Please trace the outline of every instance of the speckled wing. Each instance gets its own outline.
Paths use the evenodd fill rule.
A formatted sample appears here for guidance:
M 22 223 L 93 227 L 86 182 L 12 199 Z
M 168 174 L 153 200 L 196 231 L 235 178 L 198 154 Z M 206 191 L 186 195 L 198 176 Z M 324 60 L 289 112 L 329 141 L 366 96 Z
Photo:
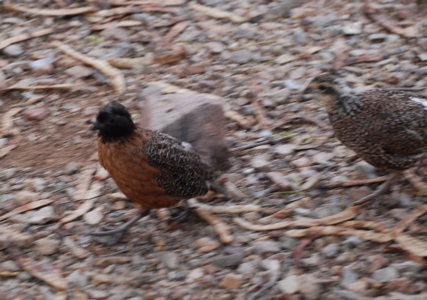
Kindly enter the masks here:
M 372 114 L 370 126 L 370 132 L 377 141 L 387 153 L 401 155 L 415 155 L 425 151 L 427 144 L 427 99 L 414 94 L 410 94 L 397 91 L 372 90 L 363 94 L 362 101 L 369 102 L 371 107 L 368 108 Z M 375 99 L 373 102 L 368 99 Z
M 208 188 L 207 181 L 212 180 L 213 176 L 212 172 L 208 166 L 202 162 L 199 156 L 191 148 L 188 143 L 183 143 L 168 135 L 163 133 L 151 131 L 147 131 L 145 144 L 144 148 L 147 155 L 149 164 L 160 171 L 155 177 L 159 186 L 165 190 L 167 195 L 174 198 L 183 199 L 203 195 L 208 192 Z

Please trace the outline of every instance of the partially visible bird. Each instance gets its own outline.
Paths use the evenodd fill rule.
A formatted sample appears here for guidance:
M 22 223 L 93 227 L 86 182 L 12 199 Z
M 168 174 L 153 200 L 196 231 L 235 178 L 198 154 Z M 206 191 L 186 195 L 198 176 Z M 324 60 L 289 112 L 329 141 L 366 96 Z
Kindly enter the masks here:
M 354 151 L 363 159 L 379 169 L 393 173 L 388 180 L 375 192 L 357 201 L 356 204 L 362 204 L 372 199 L 389 188 L 391 184 L 403 170 L 411 168 L 424 158 L 427 148 L 427 98 L 416 94 L 395 90 L 374 89 L 360 93 L 356 93 L 336 76 L 327 74 L 315 77 L 310 83 L 303 93 L 316 95 L 323 100 L 336 136 L 343 144 Z
M 206 194 L 210 187 L 220 189 L 215 181 L 213 172 L 192 149 L 189 143 L 181 142 L 166 134 L 146 129 L 137 128 L 126 108 L 116 101 L 112 101 L 100 110 L 92 129 L 98 130 L 98 152 L 100 164 L 107 170 L 119 188 L 129 200 L 146 209 L 171 207 L 176 205 L 182 200 Z M 106 235 L 115 234 L 114 242 L 116 242 L 127 229 L 140 218 L 146 214 L 141 213 L 116 229 L 107 231 L 92 233 L 92 235 Z M 188 209 L 188 205 L 185 201 L 185 207 Z

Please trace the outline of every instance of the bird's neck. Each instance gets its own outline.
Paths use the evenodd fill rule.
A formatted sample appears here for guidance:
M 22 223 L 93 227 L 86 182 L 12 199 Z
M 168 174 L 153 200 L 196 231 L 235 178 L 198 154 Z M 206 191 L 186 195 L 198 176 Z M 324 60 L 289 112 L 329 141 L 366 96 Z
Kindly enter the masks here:
M 116 143 L 116 142 L 120 143 L 124 143 L 130 139 L 131 139 L 135 131 L 133 128 L 132 130 L 128 130 L 115 133 L 109 133 L 99 132 L 98 136 L 101 140 L 102 143 Z

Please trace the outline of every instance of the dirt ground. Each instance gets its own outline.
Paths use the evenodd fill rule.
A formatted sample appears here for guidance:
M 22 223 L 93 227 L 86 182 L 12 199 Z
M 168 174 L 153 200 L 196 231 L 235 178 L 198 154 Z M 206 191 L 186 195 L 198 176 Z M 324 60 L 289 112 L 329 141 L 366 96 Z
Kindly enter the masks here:
M 154 1 L 27 1 L 0 1 L 0 251 L 0 299 L 115 299 L 149 300 L 172 299 L 376 299 L 427 300 L 427 272 L 424 259 L 427 255 L 425 184 L 426 168 L 408 172 L 384 195 L 379 206 L 354 207 L 352 203 L 377 188 L 387 175 L 361 160 L 335 138 L 321 101 L 300 102 L 301 92 L 314 75 L 333 70 L 356 90 L 403 87 L 427 96 L 427 29 L 426 6 L 423 1 L 306 1 L 216 0 L 196 1 L 176 0 Z M 220 175 L 227 180 L 228 197 L 215 197 L 210 205 L 229 208 L 228 212 L 214 215 L 227 229 L 220 232 L 200 217 L 187 224 L 170 226 L 166 220 L 169 211 L 155 211 L 140 221 L 115 246 L 108 245 L 108 240 L 87 235 L 105 225 L 119 225 L 136 214 L 136 208 L 117 193 L 119 189 L 98 164 L 95 133 L 89 129 L 99 109 L 111 100 L 120 100 L 138 122 L 144 105 L 143 91 L 153 80 L 200 93 L 214 94 L 223 98 L 231 168 Z M 232 239 L 228 244 L 221 238 L 228 229 Z M 236 205 L 252 205 L 237 212 Z M 81 54 L 75 58 L 68 48 Z M 99 62 L 109 61 L 107 70 Z

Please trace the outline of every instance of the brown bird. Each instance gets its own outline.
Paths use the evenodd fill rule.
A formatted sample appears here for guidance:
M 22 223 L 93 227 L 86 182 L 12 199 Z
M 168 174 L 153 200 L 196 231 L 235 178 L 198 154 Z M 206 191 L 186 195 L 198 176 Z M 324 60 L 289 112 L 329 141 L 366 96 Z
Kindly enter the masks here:
M 119 188 L 127 198 L 147 210 L 154 208 L 163 208 L 177 205 L 181 200 L 185 201 L 186 212 L 188 212 L 187 199 L 206 194 L 211 186 L 218 190 L 218 185 L 214 180 L 213 172 L 192 149 L 189 143 L 181 142 L 167 134 L 137 127 L 132 120 L 131 116 L 124 106 L 116 101 L 112 101 L 100 110 L 92 129 L 98 130 L 98 152 L 100 164 L 107 170 Z M 116 242 L 129 227 L 144 215 L 142 212 L 126 223 L 113 230 L 92 233 L 92 235 L 116 235 L 112 243 Z
M 388 189 L 392 183 L 402 171 L 412 167 L 423 159 L 427 148 L 427 98 L 422 96 L 402 91 L 395 90 L 373 89 L 359 94 L 355 92 L 338 78 L 332 75 L 321 75 L 314 78 L 305 90 L 303 94 L 314 94 L 323 100 L 336 136 L 343 144 L 354 151 L 363 159 L 379 169 L 393 173 L 388 180 L 375 192 L 357 201 L 356 204 L 361 204 L 367 202 Z

